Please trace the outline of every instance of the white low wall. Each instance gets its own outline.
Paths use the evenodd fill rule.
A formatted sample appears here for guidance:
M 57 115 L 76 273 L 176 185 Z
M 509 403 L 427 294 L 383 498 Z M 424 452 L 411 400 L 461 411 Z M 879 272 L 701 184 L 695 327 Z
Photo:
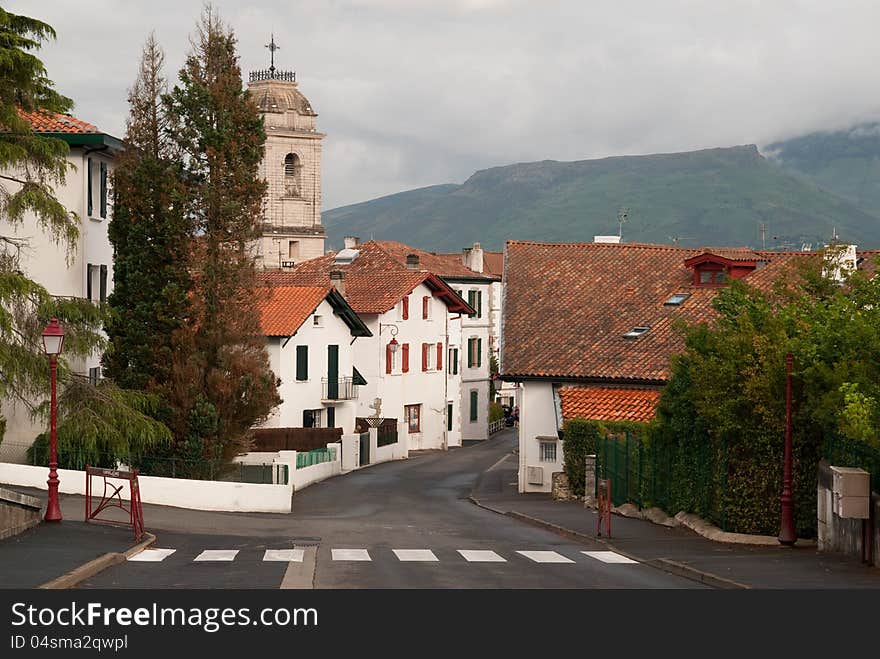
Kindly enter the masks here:
M 293 490 L 291 485 L 279 485 L 181 479 L 149 476 L 138 476 L 142 502 L 198 510 L 240 512 L 269 512 L 290 513 Z M 4 463 L 0 463 L 0 483 L 47 490 L 48 469 L 44 467 Z M 67 494 L 85 495 L 86 476 L 84 471 L 59 469 L 59 492 Z M 93 477 L 93 485 L 102 489 L 99 477 Z M 125 487 L 123 495 L 129 490 Z

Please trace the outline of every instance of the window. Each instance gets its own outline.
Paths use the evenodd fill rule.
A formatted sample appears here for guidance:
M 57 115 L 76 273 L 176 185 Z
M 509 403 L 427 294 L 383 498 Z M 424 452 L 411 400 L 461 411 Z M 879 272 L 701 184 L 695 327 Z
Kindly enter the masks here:
M 669 297 L 664 303 L 665 306 L 679 306 L 691 295 L 688 293 L 676 293 Z
M 405 405 L 405 417 L 408 428 L 408 433 L 412 434 L 421 432 L 420 427 L 420 420 L 421 404 L 415 405 Z
M 402 346 L 398 346 L 398 351 L 392 351 L 390 342 L 386 347 L 386 374 L 390 374 L 398 369 L 398 353 L 402 350 Z
M 296 346 L 296 380 L 300 381 L 304 381 L 308 379 L 308 346 Z
M 100 265 L 99 270 L 99 298 L 100 302 L 105 302 L 107 297 L 108 269 L 107 265 Z
M 481 318 L 482 295 L 482 291 L 476 290 L 470 290 L 468 293 L 468 304 L 477 312 L 474 314 L 468 314 L 470 318 L 476 317 Z
M 403 373 L 409 372 L 409 343 L 401 344 L 400 350 L 402 354 L 402 364 L 401 369 Z
M 724 270 L 716 269 L 707 269 L 706 268 L 698 270 L 698 285 L 719 285 L 725 283 L 726 279 L 726 274 Z
M 323 427 L 321 424 L 321 417 L 322 409 L 305 409 L 303 412 L 303 428 L 318 428 Z
M 447 431 L 453 431 L 453 403 L 448 401 L 447 408 L 446 418 L 447 422 Z
M 291 260 L 297 260 L 299 257 L 299 241 L 290 240 L 288 243 L 288 258 Z
M 323 317 L 317 314 L 313 316 L 313 326 L 316 327 L 323 327 Z
M 102 162 L 100 164 L 100 218 L 107 218 L 107 167 L 106 163 Z
M 92 159 L 88 157 L 87 162 L 87 212 L 88 216 L 92 216 L 93 212 L 93 186 L 92 163 Z
M 470 390 L 470 413 L 469 417 L 471 422 L 476 422 L 478 419 L 478 390 Z
M 481 365 L 481 352 L 482 348 L 481 344 L 482 342 L 480 338 L 470 338 L 468 341 L 468 368 L 479 368 Z
M 626 339 L 635 339 L 639 337 L 648 332 L 650 328 L 646 326 L 636 326 L 622 336 Z
M 285 157 L 284 164 L 284 194 L 288 197 L 301 197 L 300 183 L 302 166 L 300 159 L 296 154 L 290 153 Z
M 557 443 L 554 441 L 540 441 L 540 462 L 556 462 L 557 458 Z
M 106 302 L 108 269 L 106 265 L 99 265 L 88 263 L 86 271 L 86 299 L 95 302 Z
M 432 355 L 433 351 L 432 349 L 432 345 L 428 343 L 422 343 L 422 371 L 427 371 L 433 369 L 432 362 L 433 362 Z
M 422 315 L 423 319 L 430 319 L 430 296 L 423 296 L 422 301 Z
M 99 382 L 102 378 L 101 367 L 93 367 L 89 369 L 88 377 L 89 379 L 89 383 L 93 386 L 97 386 Z
M 459 371 L 459 367 L 458 363 L 459 359 L 459 348 L 450 348 L 449 351 L 448 361 L 448 365 L 447 369 L 449 374 L 456 375 Z

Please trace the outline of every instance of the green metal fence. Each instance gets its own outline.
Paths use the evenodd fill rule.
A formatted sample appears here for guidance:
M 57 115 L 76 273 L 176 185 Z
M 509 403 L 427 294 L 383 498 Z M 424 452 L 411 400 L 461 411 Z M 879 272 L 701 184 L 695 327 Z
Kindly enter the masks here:
M 296 468 L 299 469 L 327 462 L 336 460 L 336 448 L 326 448 L 324 449 L 317 449 L 306 452 L 298 452 L 297 457 Z

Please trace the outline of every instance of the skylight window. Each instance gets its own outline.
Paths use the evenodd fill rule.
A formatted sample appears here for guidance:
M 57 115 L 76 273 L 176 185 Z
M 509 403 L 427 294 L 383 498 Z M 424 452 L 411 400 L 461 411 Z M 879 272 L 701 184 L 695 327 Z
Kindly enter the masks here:
M 649 331 L 650 327 L 644 326 L 636 326 L 622 336 L 626 339 L 635 339 L 643 335 Z
M 691 295 L 688 293 L 676 293 L 669 297 L 664 303 L 665 306 L 679 306 Z
M 338 252 L 335 257 L 335 265 L 347 265 L 352 263 L 359 256 L 359 250 L 349 248 L 345 248 Z

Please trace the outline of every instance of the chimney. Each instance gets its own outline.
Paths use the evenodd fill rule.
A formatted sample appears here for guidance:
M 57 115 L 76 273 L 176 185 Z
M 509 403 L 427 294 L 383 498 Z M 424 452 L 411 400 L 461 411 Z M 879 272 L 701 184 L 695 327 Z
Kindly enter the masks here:
M 471 258 L 471 254 L 472 248 L 468 247 L 462 248 L 462 264 L 466 267 L 470 268 Z
M 344 236 L 344 248 L 348 249 L 352 249 L 356 248 L 359 243 L 360 238 L 356 236 Z
M 477 273 L 482 273 L 484 264 L 483 259 L 484 253 L 479 242 L 474 242 L 471 251 L 471 255 L 469 267 L 471 270 Z
M 408 254 L 406 257 L 406 268 L 409 270 L 420 270 L 420 257 L 416 254 Z
M 341 270 L 331 270 L 329 274 L 330 278 L 331 284 L 341 295 L 345 296 L 345 273 Z

